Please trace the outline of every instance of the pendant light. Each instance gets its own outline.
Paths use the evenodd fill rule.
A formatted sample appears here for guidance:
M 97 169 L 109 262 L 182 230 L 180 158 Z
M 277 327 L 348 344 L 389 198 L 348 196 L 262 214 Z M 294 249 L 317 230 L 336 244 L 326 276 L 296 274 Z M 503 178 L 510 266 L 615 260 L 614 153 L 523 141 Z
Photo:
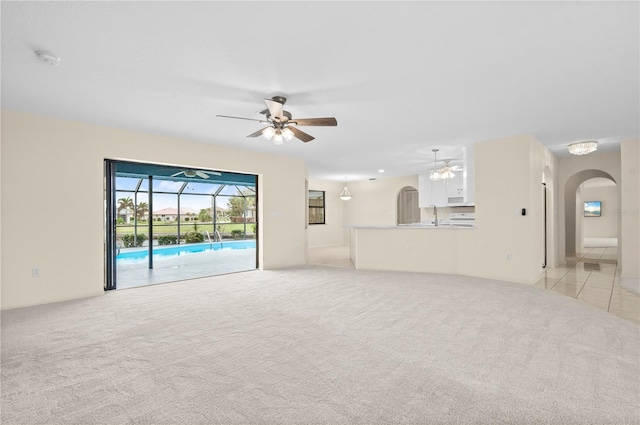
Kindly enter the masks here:
M 339 198 L 345 201 L 350 200 L 352 196 L 347 187 L 347 178 L 345 177 L 344 189 L 342 191 L 339 196 L 341 197 Z
M 449 165 L 449 161 L 445 161 L 445 165 L 439 169 L 437 166 L 437 153 L 440 149 L 433 149 L 434 155 L 434 168 L 430 170 L 430 180 L 435 181 L 451 179 L 456 176 L 454 172 L 453 173 L 453 168 Z
M 442 177 L 440 173 L 440 169 L 437 168 L 437 153 L 440 149 L 433 149 L 432 152 L 434 152 L 434 168 L 430 170 L 430 180 L 434 181 L 438 181 L 442 179 Z

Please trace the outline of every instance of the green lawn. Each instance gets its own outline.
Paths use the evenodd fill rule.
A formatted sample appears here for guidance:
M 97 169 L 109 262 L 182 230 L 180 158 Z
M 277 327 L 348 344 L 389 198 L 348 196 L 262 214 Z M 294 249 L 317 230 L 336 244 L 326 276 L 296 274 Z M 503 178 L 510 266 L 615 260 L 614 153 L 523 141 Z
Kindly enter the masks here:
M 170 223 L 164 224 L 161 222 L 153 222 L 153 229 L 154 235 L 165 234 L 173 234 L 177 235 L 178 229 L 177 223 Z M 233 230 L 237 229 L 242 231 L 244 227 L 243 223 L 218 223 L 221 233 L 226 234 L 230 234 Z M 133 224 L 128 225 L 118 224 L 116 227 L 116 233 L 119 235 L 135 233 Z M 180 222 L 180 230 L 182 235 L 194 230 L 193 222 Z M 212 223 L 198 223 L 197 228 L 198 232 L 204 233 L 205 230 L 212 234 Z M 138 222 L 138 233 L 148 234 L 147 222 Z M 247 234 L 252 236 L 254 223 L 247 223 L 246 228 Z

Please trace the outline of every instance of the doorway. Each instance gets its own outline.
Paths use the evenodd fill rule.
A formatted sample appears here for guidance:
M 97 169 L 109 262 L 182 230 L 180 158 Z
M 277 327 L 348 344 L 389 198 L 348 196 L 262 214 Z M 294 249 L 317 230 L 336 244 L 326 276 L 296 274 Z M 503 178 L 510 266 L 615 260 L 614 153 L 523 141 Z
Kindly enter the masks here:
M 112 290 L 170 282 L 256 269 L 258 265 L 257 238 L 257 179 L 255 175 L 120 161 L 105 160 L 105 265 L 105 290 Z
M 420 216 L 419 203 L 418 190 L 410 185 L 401 189 L 397 197 L 397 225 L 408 224 L 420 223 Z
M 578 188 L 576 192 L 576 204 L 579 210 L 576 215 L 576 251 L 577 257 L 592 260 L 604 259 L 613 261 L 617 259 L 618 233 L 618 224 L 617 215 L 610 212 L 617 210 L 618 200 L 618 192 L 616 183 L 608 178 L 596 177 L 584 181 Z
M 620 242 L 619 234 L 620 224 L 620 216 L 614 212 L 620 210 L 617 183 L 611 175 L 603 171 L 591 169 L 581 171 L 568 178 L 564 188 L 565 210 L 565 257 L 569 263 L 585 257 L 608 262 L 617 262 Z M 615 246 L 607 247 L 597 247 L 585 248 L 584 225 L 586 220 L 591 220 L 588 225 L 597 224 L 599 228 L 605 221 L 609 222 L 608 228 L 615 229 Z M 582 185 L 593 178 L 596 185 L 602 185 L 602 180 L 607 180 L 606 186 L 617 195 L 603 203 L 599 195 L 593 194 L 589 189 L 593 184 Z M 613 233 L 609 230 L 609 236 L 602 234 L 599 230 L 595 233 L 589 230 L 590 237 L 598 237 L 613 239 Z M 599 215 L 595 215 L 593 208 L 599 204 Z M 590 199 L 585 199 L 584 190 L 586 195 Z M 596 196 L 592 200 L 591 196 Z M 600 200 L 600 204 L 595 203 Z

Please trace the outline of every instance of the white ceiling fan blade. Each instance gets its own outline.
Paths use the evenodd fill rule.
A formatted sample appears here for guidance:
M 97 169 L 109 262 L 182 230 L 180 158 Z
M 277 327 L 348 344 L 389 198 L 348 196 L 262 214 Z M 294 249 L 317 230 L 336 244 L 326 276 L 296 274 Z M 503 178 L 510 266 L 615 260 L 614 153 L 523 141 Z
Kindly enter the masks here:
M 203 172 L 208 174 L 210 175 L 221 176 L 222 174 L 222 173 L 215 171 L 203 171 Z
M 277 119 L 277 121 L 281 121 L 283 116 L 283 104 L 280 103 L 269 99 L 264 99 L 272 119 Z
M 171 177 L 175 177 L 181 175 L 179 174 L 184 174 L 184 171 L 181 171 L 172 175 L 171 176 Z
M 209 175 L 204 172 L 197 170 L 195 170 L 195 174 L 200 177 L 204 179 L 209 179 Z

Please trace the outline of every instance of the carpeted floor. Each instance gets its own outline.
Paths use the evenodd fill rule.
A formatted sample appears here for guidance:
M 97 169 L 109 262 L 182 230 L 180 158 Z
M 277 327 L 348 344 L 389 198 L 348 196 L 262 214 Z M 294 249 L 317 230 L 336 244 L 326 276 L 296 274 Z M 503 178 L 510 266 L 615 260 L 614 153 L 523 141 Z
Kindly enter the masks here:
M 392 424 L 640 424 L 640 341 L 639 326 L 565 296 L 523 285 L 457 276 L 410 273 L 373 272 L 329 267 L 310 266 L 274 271 L 256 271 L 113 292 L 94 298 L 2 312 L 1 423 L 6 424 Z

